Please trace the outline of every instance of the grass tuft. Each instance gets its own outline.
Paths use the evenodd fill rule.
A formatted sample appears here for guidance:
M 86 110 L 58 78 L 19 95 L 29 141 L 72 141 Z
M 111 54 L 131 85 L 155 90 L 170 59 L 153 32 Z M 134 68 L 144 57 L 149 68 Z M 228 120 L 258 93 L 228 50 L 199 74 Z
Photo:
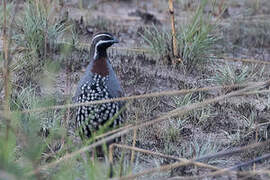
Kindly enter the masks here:
M 169 32 L 168 32 L 165 30 L 160 30 L 158 26 L 154 25 L 150 26 L 152 27 L 148 27 L 144 29 L 144 33 L 139 35 L 143 38 L 147 45 L 150 49 L 152 53 L 153 54 L 160 60 L 164 62 L 165 61 L 169 62 L 172 57 L 172 53 L 171 42 L 170 44 L 171 38 Z
M 190 23 L 182 25 L 177 28 L 177 43 L 179 48 L 177 56 L 181 58 L 182 61 L 178 61 L 178 63 L 182 64 L 184 68 L 185 72 L 189 73 L 196 69 L 200 66 L 209 61 L 209 59 L 214 58 L 214 52 L 216 51 L 214 46 L 218 39 L 212 33 L 216 27 L 210 21 L 210 17 L 204 17 L 203 10 L 208 0 L 204 0 L 199 6 L 196 11 Z M 170 64 L 172 61 L 172 39 L 170 34 L 168 30 L 161 30 L 158 26 L 152 25 L 152 27 L 145 28 L 143 34 L 140 34 L 149 48 L 158 60 L 165 64 Z
M 257 74 L 258 73 L 251 68 L 253 67 L 248 66 L 244 66 L 244 67 L 240 69 L 235 66 L 227 64 L 224 66 L 219 66 L 216 70 L 215 76 L 211 79 L 215 84 L 225 86 L 225 85 L 242 84 L 247 82 L 253 79 Z M 226 92 L 228 92 L 232 90 L 233 89 L 225 89 Z
M 203 1 L 197 9 L 192 19 L 190 24 L 180 26 L 178 30 L 178 35 L 179 55 L 183 61 L 184 66 L 186 72 L 192 72 L 195 68 L 195 70 L 201 65 L 207 63 L 210 59 L 214 58 L 214 54 L 216 50 L 214 46 L 218 39 L 212 33 L 216 27 L 210 21 L 210 17 L 208 17 L 203 14 L 203 10 L 207 2 L 208 1 Z
M 23 85 L 27 82 L 37 83 L 41 77 L 42 72 L 48 58 L 52 57 L 52 52 L 55 52 L 56 48 L 57 42 L 63 35 L 66 29 L 63 24 L 61 24 L 57 21 L 55 16 L 53 7 L 49 5 L 44 1 L 27 1 L 24 5 L 24 10 L 20 16 L 16 18 L 17 29 L 13 37 L 17 47 L 18 48 L 24 50 L 16 57 L 17 61 L 15 65 L 15 71 L 20 79 L 15 80 L 20 84 Z

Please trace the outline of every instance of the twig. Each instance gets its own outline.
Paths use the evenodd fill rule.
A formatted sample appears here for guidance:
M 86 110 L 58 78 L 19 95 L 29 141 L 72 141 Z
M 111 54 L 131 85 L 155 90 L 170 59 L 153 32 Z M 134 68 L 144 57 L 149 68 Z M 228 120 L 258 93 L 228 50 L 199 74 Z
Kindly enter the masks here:
M 266 61 L 259 60 L 246 58 L 241 59 L 239 58 L 224 57 L 220 56 L 222 57 L 217 57 L 224 60 L 235 61 L 239 61 L 247 63 L 264 64 L 270 65 L 270 62 Z M 144 48 L 133 48 L 117 47 L 111 47 L 111 49 L 126 51 L 130 51 L 142 53 L 151 53 L 151 50 Z M 79 46 L 86 47 L 90 47 L 90 44 L 84 43 L 79 43 Z M 65 42 L 59 42 L 59 44 L 63 44 L 72 45 L 71 43 Z M 18 50 L 25 50 L 25 48 L 21 47 L 19 47 Z M 219 59 L 215 59 L 213 60 L 217 60 Z
M 132 126 L 132 125 L 129 124 L 129 125 L 115 129 L 100 135 L 95 136 L 94 139 L 95 140 L 100 139 L 113 134 L 118 132 L 124 129 L 126 129 Z
M 134 148 L 135 148 L 137 136 L 137 129 L 136 127 L 133 131 L 132 146 Z M 135 152 L 133 149 L 131 152 L 131 160 L 130 160 L 132 167 L 134 162 L 135 156 Z M 136 126 L 138 123 L 138 115 L 136 112 Z
M 219 170 L 220 168 L 199 162 L 193 161 L 183 158 L 181 158 L 169 155 L 164 154 L 157 152 L 155 152 L 148 150 L 135 147 L 127 146 L 128 145 L 116 144 L 112 144 L 113 147 L 123 148 L 124 149 L 128 149 L 132 151 L 142 152 L 143 153 L 152 155 L 157 156 L 159 156 L 165 158 L 179 161 L 193 164 L 198 166 L 207 168 L 215 170 Z
M 242 179 L 240 180 L 244 180 L 248 179 L 253 176 L 257 174 L 257 175 L 260 174 L 269 174 L 270 172 L 268 169 L 269 169 L 269 166 L 265 166 L 267 167 L 263 167 L 262 169 L 254 171 L 248 172 L 250 171 L 243 172 L 246 174 L 242 176 L 245 176 L 240 178 Z
M 208 91 L 213 90 L 217 90 L 225 88 L 228 88 L 245 87 L 249 85 L 256 84 L 259 82 L 251 82 L 253 83 L 239 84 L 224 86 L 217 86 L 201 88 L 185 89 L 174 91 L 166 91 L 154 93 L 145 94 L 141 95 L 131 96 L 127 97 L 115 98 L 103 100 L 94 101 L 82 103 L 76 103 L 70 104 L 60 105 L 45 107 L 38 108 L 20 111 L 22 113 L 42 112 L 44 111 L 51 110 L 60 109 L 64 109 L 69 107 L 72 108 L 86 105 L 99 104 L 111 102 L 124 101 L 147 98 L 165 96 L 170 96 L 184 94 L 198 92 Z
M 182 166 L 192 164 L 196 161 L 194 160 L 189 160 L 185 162 L 178 162 L 171 164 L 163 166 L 157 168 L 153 168 L 133 175 L 130 175 L 119 178 L 120 180 L 124 180 L 129 179 L 127 180 L 134 179 L 143 175 L 150 174 L 156 172 L 164 171 L 167 170 Z M 220 175 L 220 173 L 225 173 L 229 172 L 229 171 L 247 164 L 253 163 L 254 160 L 243 163 L 242 164 L 228 168 L 222 169 L 210 174 L 204 176 L 198 176 L 194 179 L 202 179 L 200 178 L 203 177 L 208 177 L 208 175 L 212 176 L 216 175 Z M 248 149 L 254 148 L 260 146 L 261 146 L 270 142 L 270 140 L 267 141 L 250 145 L 240 148 L 238 148 L 242 150 L 240 151 L 234 151 L 238 153 L 241 152 L 242 152 Z M 268 158 L 270 157 L 270 153 L 266 155 L 256 159 L 256 161 L 257 161 Z M 224 156 L 230 154 L 231 154 L 230 151 L 224 153 Z M 183 177 L 185 179 L 189 179 L 187 178 L 193 179 L 193 177 Z M 197 177 L 201 177 L 199 178 Z
M 173 4 L 172 0 L 168 0 L 169 7 L 169 11 L 171 20 L 172 38 L 172 42 L 173 54 L 174 58 L 178 58 L 178 49 L 176 35 L 175 24 L 174 11 Z M 180 60 L 181 62 L 181 59 Z
M 260 157 L 258 157 L 252 160 L 250 160 L 246 162 L 241 163 L 231 167 L 222 169 L 215 172 L 204 175 L 198 176 L 188 177 L 184 176 L 186 177 L 182 177 L 172 178 L 173 179 L 183 179 L 187 180 L 200 179 L 207 178 L 205 177 L 219 176 L 230 171 L 237 169 L 241 167 L 250 165 L 254 163 L 262 160 L 269 159 L 270 157 L 270 153 L 266 154 Z M 238 172 L 238 174 L 254 174 L 255 176 L 256 172 L 257 171 L 251 171 L 248 173 L 242 172 Z
M 247 63 L 251 63 L 264 64 L 270 65 L 270 62 L 266 61 L 264 61 L 252 59 L 243 58 L 243 59 L 236 58 L 224 57 L 220 57 L 225 60 L 235 61 L 239 61 Z

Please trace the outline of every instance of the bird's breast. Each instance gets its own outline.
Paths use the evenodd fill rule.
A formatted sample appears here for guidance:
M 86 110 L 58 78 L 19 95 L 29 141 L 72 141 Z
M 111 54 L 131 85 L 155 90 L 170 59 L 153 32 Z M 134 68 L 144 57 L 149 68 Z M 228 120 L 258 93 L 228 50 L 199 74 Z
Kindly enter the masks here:
M 94 74 L 97 74 L 103 77 L 104 77 L 109 75 L 109 71 L 106 58 L 101 58 L 94 60 L 92 70 L 91 68 L 91 72 Z

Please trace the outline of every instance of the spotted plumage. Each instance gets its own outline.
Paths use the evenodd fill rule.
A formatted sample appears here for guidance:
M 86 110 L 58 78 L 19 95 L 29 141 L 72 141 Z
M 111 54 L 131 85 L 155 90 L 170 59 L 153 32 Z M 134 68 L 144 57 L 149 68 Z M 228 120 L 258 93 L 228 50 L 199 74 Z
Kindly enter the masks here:
M 99 33 L 93 36 L 91 45 L 90 54 L 92 58 L 88 66 L 84 75 L 80 81 L 75 95 L 75 102 L 79 103 L 88 102 L 99 100 L 109 99 L 123 96 L 123 91 L 118 80 L 110 62 L 107 56 L 106 50 L 113 44 L 119 42 L 109 33 Z M 78 127 L 80 127 L 83 136 L 91 137 L 93 133 L 100 129 L 104 124 L 110 120 L 114 121 L 110 125 L 110 127 L 114 127 L 120 125 L 123 121 L 121 114 L 117 117 L 118 113 L 123 106 L 123 102 L 108 102 L 108 103 L 88 105 L 78 107 L 76 114 L 76 123 Z

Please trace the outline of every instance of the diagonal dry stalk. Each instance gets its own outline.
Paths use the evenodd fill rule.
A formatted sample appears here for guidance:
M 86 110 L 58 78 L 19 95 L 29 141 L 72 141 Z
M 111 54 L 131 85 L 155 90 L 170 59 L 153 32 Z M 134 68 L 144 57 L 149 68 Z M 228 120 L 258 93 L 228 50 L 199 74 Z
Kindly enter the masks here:
M 148 150 L 135 147 L 127 146 L 129 145 L 115 144 L 111 144 L 112 148 L 111 147 L 112 151 L 114 147 L 116 147 L 124 149 L 128 149 L 132 151 L 132 152 L 135 151 L 139 152 L 156 156 L 158 156 L 169 159 L 185 162 L 189 162 L 192 164 L 196 165 L 197 166 L 211 169 L 216 170 L 217 170 L 221 169 L 214 166 L 195 161 L 190 162 L 190 161 L 192 161 L 184 158 L 181 158 L 170 155 L 163 154 L 158 152 L 155 152 Z
M 219 96 L 215 98 L 204 100 L 206 101 L 200 102 L 199 102 L 184 106 L 171 111 L 160 117 L 153 120 L 141 123 L 140 124 L 129 127 L 123 130 L 94 143 L 88 146 L 86 146 L 76 151 L 66 155 L 53 162 L 37 168 L 33 171 L 28 173 L 28 175 L 33 175 L 45 169 L 51 168 L 60 163 L 76 156 L 82 153 L 90 150 L 107 142 L 126 134 L 135 129 L 144 127 L 167 120 L 167 119 L 172 117 L 181 116 L 191 111 L 205 106 L 209 104 L 217 102 L 221 100 L 222 100 L 236 96 L 238 96 L 248 91 L 261 87 L 261 88 L 270 84 L 270 80 L 268 80 L 269 81 L 255 83 L 243 89 L 229 93 L 229 94 Z
M 225 56 L 224 57 L 220 56 L 222 57 L 217 57 L 220 59 L 212 59 L 215 60 L 222 60 L 237 61 L 249 63 L 260 64 L 265 64 L 270 65 L 270 62 L 266 61 L 259 60 L 247 58 L 233 58 Z M 129 51 L 141 53 L 150 53 L 152 52 L 148 49 L 142 48 L 133 48 L 117 47 L 111 47 L 111 49 L 126 51 Z M 79 46 L 84 47 L 90 47 L 90 45 L 85 43 L 79 43 Z M 73 45 L 67 42 L 61 42 L 60 44 Z M 26 48 L 19 48 L 18 51 L 25 49 Z
M 70 104 L 60 105 L 45 107 L 38 108 L 20 111 L 22 113 L 42 112 L 44 111 L 60 109 L 71 108 L 77 107 L 85 105 L 101 104 L 104 103 L 122 101 L 126 101 L 130 100 L 147 98 L 165 96 L 170 96 L 184 94 L 197 92 L 201 92 L 213 90 L 217 90 L 227 88 L 236 88 L 245 87 L 253 84 L 255 85 L 256 84 L 266 82 L 264 81 L 262 82 L 254 82 L 242 84 L 229 85 L 223 86 L 216 86 L 200 88 L 186 89 L 179 90 L 175 91 L 166 91 L 154 93 L 145 94 L 141 95 L 131 96 L 119 98 L 115 98 L 103 100 L 94 101 L 83 103 L 78 103 Z
M 157 168 L 153 168 L 133 175 L 129 175 L 119 178 L 117 178 L 115 179 L 126 180 L 134 179 L 141 176 L 154 173 L 157 172 L 164 171 L 179 167 L 188 165 L 195 164 L 195 161 L 200 159 L 195 159 L 191 160 L 186 160 L 182 162 L 178 162 L 171 164 L 162 166 Z M 255 143 L 247 146 L 238 148 L 234 150 L 216 153 L 212 155 L 209 155 L 209 157 L 222 157 L 226 155 L 230 155 L 236 153 L 242 152 L 259 146 L 265 145 L 270 142 L 270 140 L 267 141 L 259 143 Z M 243 163 L 243 164 L 236 166 L 231 167 L 229 168 L 221 169 L 210 174 L 207 174 L 210 176 L 220 175 L 226 173 L 231 173 L 229 172 L 239 167 L 246 165 L 246 163 Z M 184 177 L 180 179 L 202 179 L 202 177 L 207 177 L 207 175 L 204 176 L 196 176 L 196 178 L 190 177 Z M 268 154 L 264 156 L 257 159 L 255 160 L 257 161 L 261 160 L 263 158 L 269 158 L 270 156 L 270 154 Z M 247 174 L 243 172 L 241 173 L 240 171 L 240 174 Z M 199 164 L 203 166 L 205 164 Z M 247 162 L 250 163 L 252 162 Z M 205 165 L 208 166 L 210 165 Z
M 264 61 L 253 59 L 241 58 L 243 59 L 236 58 L 226 57 L 222 57 L 222 59 L 232 61 L 240 61 L 246 63 L 262 64 L 270 65 L 270 62 L 266 61 Z
M 269 168 L 270 170 L 270 166 L 268 166 L 270 165 L 266 166 L 258 170 L 253 171 L 255 170 L 253 170 L 244 172 L 246 173 L 246 174 L 242 176 L 245 176 L 240 179 L 243 180 L 251 179 L 249 178 L 255 175 L 266 174 L 266 175 L 270 173 Z
M 222 169 L 219 170 L 214 172 L 203 175 L 197 176 L 188 177 L 184 176 L 185 177 L 179 177 L 171 178 L 171 180 L 174 179 L 181 179 L 190 180 L 203 179 L 207 177 L 220 176 L 224 174 L 239 168 L 245 166 L 252 164 L 259 161 L 265 160 L 270 158 L 270 153 L 269 153 L 259 157 L 258 157 L 252 160 L 242 163 L 238 164 L 234 166 Z M 240 175 L 245 175 L 252 176 L 256 175 L 256 171 L 252 171 L 248 172 L 237 172 L 239 176 Z M 268 174 L 270 172 L 268 172 L 264 174 Z
M 94 137 L 95 140 L 100 139 L 105 137 L 116 133 L 124 129 L 126 129 L 132 126 L 130 123 L 129 125 L 115 129 L 100 135 Z

